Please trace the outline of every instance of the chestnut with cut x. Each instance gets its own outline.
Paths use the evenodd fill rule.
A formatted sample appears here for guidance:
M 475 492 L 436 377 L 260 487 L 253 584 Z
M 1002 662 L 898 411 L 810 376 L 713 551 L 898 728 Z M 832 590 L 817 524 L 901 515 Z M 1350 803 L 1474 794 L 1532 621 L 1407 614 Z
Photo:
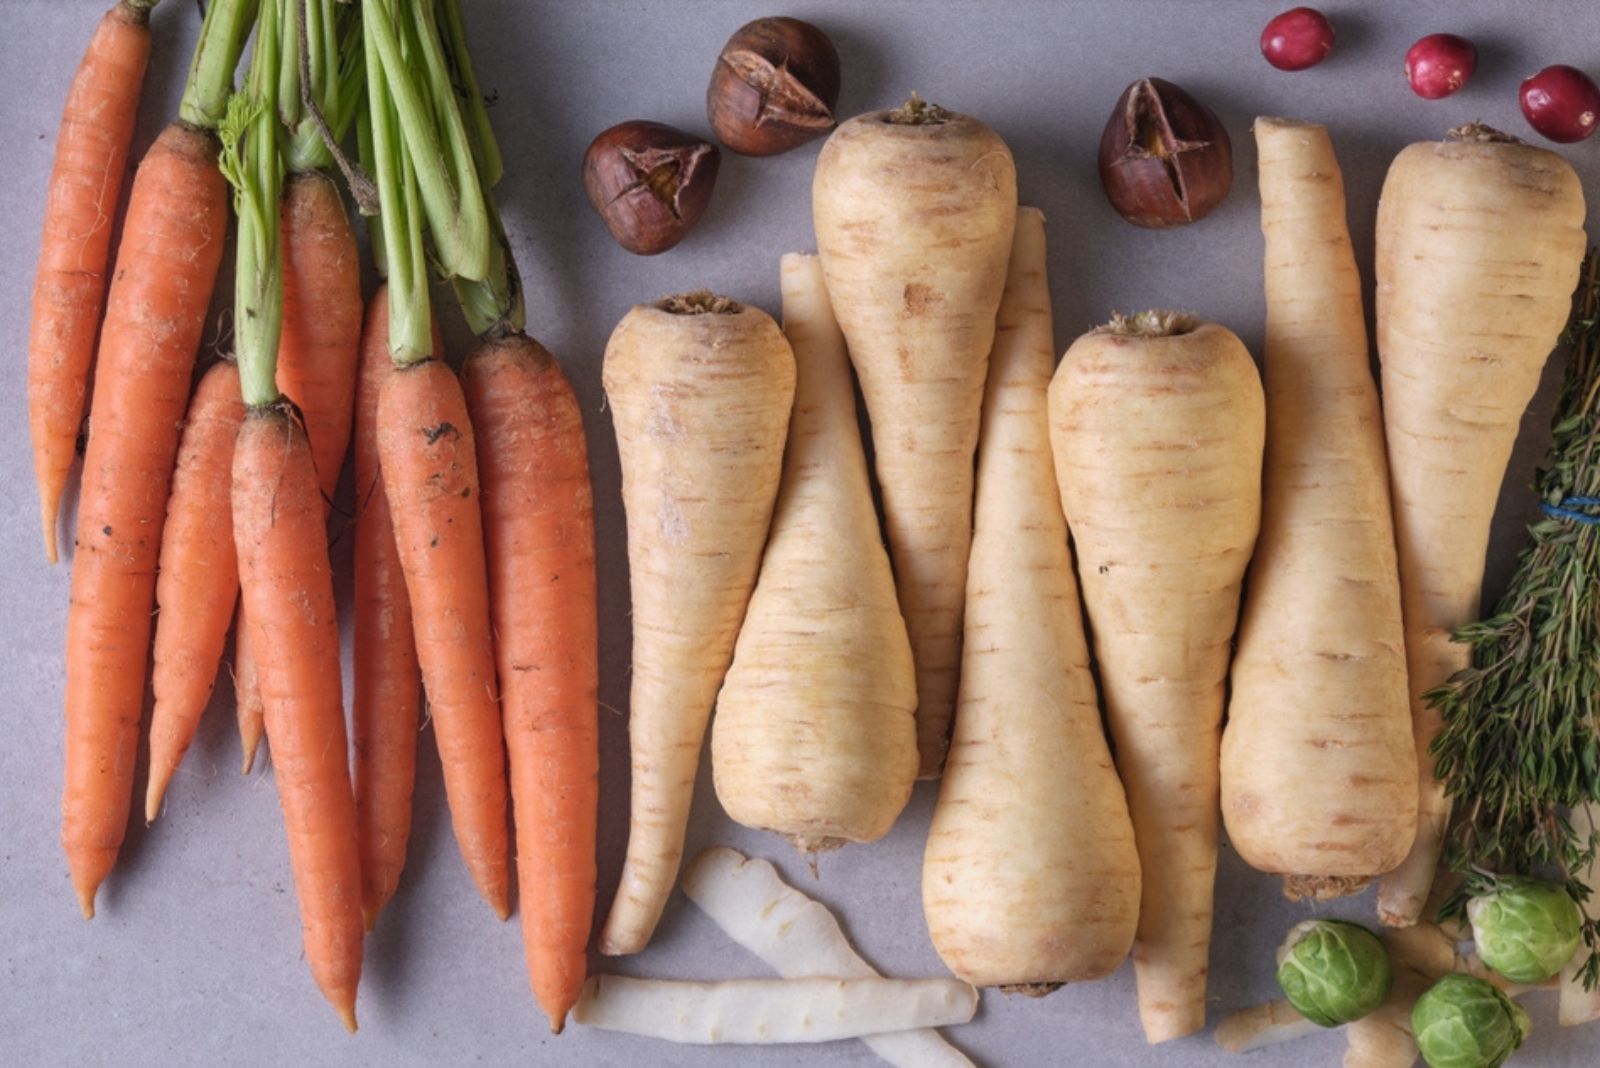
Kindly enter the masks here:
M 709 202 L 721 160 L 717 147 L 669 125 L 636 119 L 613 126 L 597 136 L 586 151 L 583 166 L 583 182 L 588 198 L 616 241 L 626 249 L 640 255 L 654 255 L 674 247 L 699 220 Z
M 1145 228 L 1169 228 L 1194 222 L 1213 212 L 1230 191 L 1233 174 L 1230 136 L 1212 110 L 1177 85 L 1152 76 L 1135 82 L 1122 93 L 1103 132 L 1099 150 L 1099 174 L 1109 202 L 1125 220 Z
M 833 129 L 841 79 L 839 55 L 826 33 L 810 23 L 790 17 L 767 17 L 748 22 L 729 38 L 718 58 L 707 92 L 707 119 L 719 139 L 728 149 L 744 155 L 761 156 L 779 154 L 818 137 Z

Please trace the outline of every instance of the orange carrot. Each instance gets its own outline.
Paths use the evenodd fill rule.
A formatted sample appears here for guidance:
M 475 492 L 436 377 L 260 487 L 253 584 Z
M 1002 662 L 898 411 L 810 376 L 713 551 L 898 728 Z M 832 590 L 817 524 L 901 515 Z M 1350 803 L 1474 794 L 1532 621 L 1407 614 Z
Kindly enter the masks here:
M 234 647 L 234 664 L 235 712 L 242 752 L 241 773 L 248 775 L 254 766 L 255 758 L 264 735 L 264 707 L 260 692 L 259 673 L 253 650 L 253 636 L 241 604 L 235 620 Z
M 457 841 L 481 894 L 503 920 L 509 915 L 505 759 L 489 619 L 487 580 L 473 433 L 460 383 L 446 364 L 430 359 L 394 370 L 382 387 L 377 418 L 380 464 L 394 522 L 398 552 L 413 613 L 413 631 L 438 744 Z
M 88 377 L 105 293 L 105 276 L 113 218 L 117 209 L 150 46 L 148 15 L 156 0 L 122 0 L 102 17 L 74 76 L 62 116 L 50 180 L 32 306 L 28 360 L 29 422 L 45 549 L 50 563 L 56 562 L 58 509 L 83 417 Z
M 227 220 L 227 189 L 217 165 L 217 139 L 208 131 L 176 122 L 162 133 L 137 170 L 108 301 L 93 402 L 95 413 L 84 466 L 68 627 L 66 666 L 66 768 L 62 836 L 82 914 L 93 917 L 95 891 L 114 863 L 127 824 L 149 645 L 160 534 L 192 369 L 222 252 Z
M 356 849 L 356 816 L 350 782 L 341 689 L 339 636 L 324 523 L 324 506 L 309 445 L 302 425 L 281 405 L 251 408 L 241 427 L 234 453 L 232 505 L 243 604 L 253 629 L 268 733 L 302 920 L 305 956 L 318 986 L 352 1032 L 356 1029 L 354 1006 L 361 967 L 362 937 L 359 860 Z
M 523 333 L 486 340 L 464 364 L 463 380 L 476 439 L 490 590 L 516 833 L 521 918 L 531 987 L 554 1032 L 559 1032 L 585 981 L 587 948 L 595 899 L 598 772 L 596 575 L 592 501 L 582 416 L 574 393 L 551 354 Z
M 230 493 L 234 444 L 244 413 L 236 364 L 229 361 L 218 361 L 203 376 L 190 403 L 180 442 L 162 536 L 156 598 L 158 607 L 152 675 L 155 704 L 149 731 L 150 767 L 145 806 L 145 820 L 154 822 L 168 783 L 191 742 L 212 691 L 238 594 L 238 571 L 232 531 Z
M 353 708 L 355 795 L 361 863 L 363 912 L 368 931 L 396 890 L 405 861 L 410 825 L 421 684 L 410 609 L 394 536 L 393 522 L 379 467 L 377 445 L 377 407 L 382 385 L 393 371 L 389 353 L 387 288 L 380 287 L 369 303 L 363 331 L 356 393 L 353 447 L 357 514 L 354 550 L 354 695 Z
M 284 267 L 283 319 L 276 378 L 283 394 L 300 406 L 304 419 L 323 496 L 332 498 L 350 438 L 357 365 L 362 332 L 359 251 L 337 185 L 323 173 L 312 171 L 289 176 L 283 189 L 281 233 Z

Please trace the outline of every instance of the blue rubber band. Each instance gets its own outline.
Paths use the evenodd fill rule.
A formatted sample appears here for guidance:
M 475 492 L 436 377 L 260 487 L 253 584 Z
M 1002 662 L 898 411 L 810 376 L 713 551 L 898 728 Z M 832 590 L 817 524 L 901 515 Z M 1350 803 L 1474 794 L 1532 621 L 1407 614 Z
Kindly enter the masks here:
M 1560 505 L 1553 505 L 1546 502 L 1541 504 L 1542 511 L 1549 517 L 1567 519 L 1587 525 L 1600 525 L 1600 516 L 1574 510 L 1575 507 L 1591 507 L 1600 506 L 1600 497 L 1580 496 L 1564 498 Z

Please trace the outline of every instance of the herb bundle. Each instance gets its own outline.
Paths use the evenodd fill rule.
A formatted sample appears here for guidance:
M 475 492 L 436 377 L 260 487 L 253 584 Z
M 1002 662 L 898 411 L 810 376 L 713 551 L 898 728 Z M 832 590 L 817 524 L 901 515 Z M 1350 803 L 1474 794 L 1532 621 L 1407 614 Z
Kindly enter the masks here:
M 1458 630 L 1454 639 L 1472 646 L 1473 664 L 1427 696 L 1442 714 L 1444 726 L 1432 746 L 1437 769 L 1457 810 L 1444 855 L 1452 871 L 1473 873 L 1444 905 L 1444 916 L 1456 916 L 1483 875 L 1559 869 L 1573 898 L 1583 904 L 1593 891 L 1580 877 L 1597 846 L 1596 827 L 1581 814 L 1580 805 L 1600 797 L 1600 482 L 1600 251 L 1591 249 L 1566 337 L 1572 356 L 1557 406 L 1548 463 L 1535 480 L 1545 517 L 1530 526 L 1531 544 L 1523 551 L 1508 589 L 1489 618 Z M 1580 972 L 1586 988 L 1600 982 L 1600 921 L 1586 917 L 1583 935 L 1589 955 Z

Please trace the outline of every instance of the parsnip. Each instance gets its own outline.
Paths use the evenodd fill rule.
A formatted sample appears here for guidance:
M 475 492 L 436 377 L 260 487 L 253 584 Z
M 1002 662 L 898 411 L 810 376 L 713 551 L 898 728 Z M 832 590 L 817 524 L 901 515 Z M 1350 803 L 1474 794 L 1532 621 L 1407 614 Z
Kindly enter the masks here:
M 976 524 L 968 570 L 961 680 L 951 747 L 928 839 L 923 868 L 923 906 L 933 944 L 954 974 L 979 986 L 1004 986 L 1044 994 L 1063 983 L 1102 977 L 1119 967 L 1132 943 L 1139 910 L 1140 871 L 1127 802 L 1103 733 L 1050 448 L 1047 394 L 1054 363 L 1043 215 L 1034 208 L 1018 211 L 1012 256 L 990 361 L 977 470 Z
M 1382 922 L 1399 926 L 1417 922 L 1438 860 L 1450 808 L 1428 752 L 1440 721 L 1423 696 L 1469 663 L 1469 648 L 1450 639 L 1454 629 L 1478 619 L 1491 518 L 1520 422 L 1551 350 L 1565 325 L 1585 248 L 1583 193 L 1578 177 L 1564 158 L 1479 126 L 1453 131 L 1451 141 L 1412 144 L 1398 154 L 1385 181 L 1377 215 L 1377 329 L 1414 729 L 1421 781 L 1418 834 L 1403 864 L 1381 880 L 1377 905 Z
M 1589 954 L 1582 947 L 1563 969 L 1560 979 L 1558 1017 L 1561 1026 L 1576 1026 L 1600 1020 L 1600 985 L 1592 989 L 1585 989 L 1579 972 Z M 1580 809 L 1575 809 L 1569 817 L 1580 834 L 1590 833 L 1600 826 L 1600 801 L 1591 801 Z M 1575 877 L 1592 890 L 1600 886 L 1600 854 L 1596 854 L 1584 870 L 1574 873 Z M 1592 897 L 1581 906 L 1586 916 L 1593 916 L 1600 912 L 1600 901 Z
M 777 1044 L 822 1042 L 965 1023 L 975 1015 L 978 994 L 970 985 L 949 979 L 902 980 L 877 978 L 752 979 L 705 982 L 642 979 L 612 975 L 591 975 L 573 1012 L 573 1020 L 585 1026 L 692 1044 Z
M 682 882 L 683 893 L 730 937 L 777 971 L 784 978 L 830 977 L 845 978 L 872 978 L 880 976 L 851 946 L 832 913 L 824 905 L 787 885 L 768 861 L 747 858 L 727 847 L 713 847 L 702 852 L 686 869 Z M 861 1040 L 882 1059 L 898 1068 L 971 1068 L 971 1061 L 932 1028 L 864 1036 Z
M 973 498 L 973 465 L 986 365 L 1010 247 L 1017 200 L 1015 166 L 1005 143 L 984 123 L 913 99 L 899 109 L 868 113 L 845 122 L 831 135 L 819 156 L 813 186 L 813 212 L 820 256 L 835 313 L 846 337 L 868 409 L 899 598 L 916 660 L 918 742 L 922 777 L 937 777 L 943 764 L 956 691 Z
M 1283 997 L 1238 1011 L 1219 1022 L 1215 1032 L 1215 1041 L 1220 1048 L 1234 1054 L 1246 1053 L 1323 1032 L 1325 1028 L 1302 1015 Z
M 1127 791 L 1142 871 L 1143 896 L 1133 953 L 1142 1023 L 1151 1043 L 1176 1038 L 1202 1028 L 1217 843 L 1219 734 L 1231 641 L 1237 619 L 1240 584 L 1257 534 L 1264 427 L 1263 396 L 1256 368 L 1240 340 L 1222 326 L 1174 313 L 1149 313 L 1113 322 L 1080 338 L 1067 350 L 1050 388 L 1051 437 L 1064 511 L 1073 540 L 1119 771 Z
M 599 943 L 603 954 L 632 954 L 647 945 L 677 876 L 705 727 L 752 591 L 775 500 L 795 378 L 793 353 L 774 321 L 762 311 L 702 292 L 635 307 L 618 325 L 607 346 L 602 377 L 617 434 L 627 520 L 634 642 L 629 728 L 632 763 L 632 808 L 628 846 L 619 888 Z
M 1231 675 L 1231 697 L 1221 751 L 1221 805 L 1230 843 L 1251 866 L 1285 876 L 1286 893 L 1324 898 L 1352 892 L 1402 861 L 1416 833 L 1417 769 L 1407 691 L 1403 628 L 1380 408 L 1369 364 L 1360 283 L 1347 229 L 1342 177 L 1325 127 L 1291 120 L 1258 117 L 1254 127 L 1259 156 L 1267 315 L 1264 366 L 1268 427 L 1261 531 L 1249 572 Z
M 759 575 L 718 702 L 711 739 L 713 777 L 722 806 L 737 822 L 785 835 L 805 852 L 825 849 L 845 841 L 871 841 L 887 833 L 909 798 L 917 770 L 915 677 L 911 653 L 871 495 L 844 342 L 832 315 L 818 260 L 813 256 L 787 255 L 782 262 L 784 330 L 796 354 L 797 384 L 781 486 Z

